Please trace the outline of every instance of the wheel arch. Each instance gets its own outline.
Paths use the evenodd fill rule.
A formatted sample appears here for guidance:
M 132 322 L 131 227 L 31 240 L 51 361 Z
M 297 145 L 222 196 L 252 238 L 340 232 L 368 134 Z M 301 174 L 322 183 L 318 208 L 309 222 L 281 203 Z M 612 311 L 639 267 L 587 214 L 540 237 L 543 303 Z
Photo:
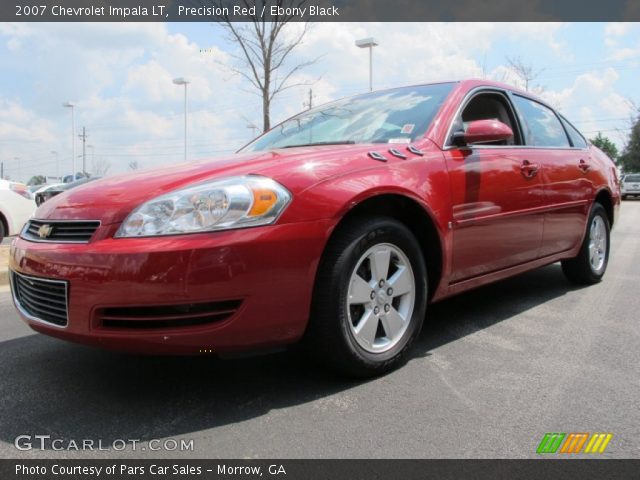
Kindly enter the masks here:
M 3 229 L 4 227 L 5 236 L 8 236 L 12 233 L 9 231 L 9 227 L 8 220 L 2 211 L 0 211 L 0 224 L 1 222 Z
M 444 272 L 445 258 L 443 239 L 433 215 L 429 210 L 415 199 L 400 193 L 377 193 L 353 203 L 351 208 L 343 213 L 329 237 L 327 246 L 339 230 L 347 225 L 355 219 L 370 216 L 387 216 L 402 222 L 415 236 L 419 243 L 424 256 L 429 282 L 428 300 L 431 300 L 439 285 Z
M 614 209 L 613 198 L 610 192 L 606 188 L 602 188 L 596 195 L 594 201 L 600 203 L 604 208 L 607 214 L 609 221 L 610 226 L 612 229 L 614 222 L 615 218 Z

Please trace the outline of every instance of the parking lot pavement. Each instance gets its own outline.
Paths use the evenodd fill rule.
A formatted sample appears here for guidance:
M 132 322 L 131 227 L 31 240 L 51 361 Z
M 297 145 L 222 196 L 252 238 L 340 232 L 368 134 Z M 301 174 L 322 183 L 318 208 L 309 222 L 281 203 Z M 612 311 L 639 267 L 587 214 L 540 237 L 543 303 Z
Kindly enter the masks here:
M 159 358 L 130 356 L 85 348 L 31 333 L 15 315 L 5 286 L 0 292 L 0 457 L 169 457 L 174 458 L 331 457 L 336 458 L 397 457 L 533 457 L 544 432 L 609 432 L 614 435 L 603 457 L 640 457 L 640 321 L 640 294 L 640 201 L 626 201 L 612 239 L 612 255 L 605 281 L 593 287 L 577 288 L 566 282 L 557 264 L 436 304 L 429 309 L 428 319 L 409 364 L 387 376 L 366 382 L 348 381 L 309 367 L 295 351 L 247 359 L 222 361 L 211 358 Z M 144 450 L 77 452 L 17 452 L 12 442 L 20 434 L 47 434 L 67 440 L 101 439 L 106 446 L 116 439 L 141 439 Z M 193 452 L 149 452 L 149 439 L 194 439 Z

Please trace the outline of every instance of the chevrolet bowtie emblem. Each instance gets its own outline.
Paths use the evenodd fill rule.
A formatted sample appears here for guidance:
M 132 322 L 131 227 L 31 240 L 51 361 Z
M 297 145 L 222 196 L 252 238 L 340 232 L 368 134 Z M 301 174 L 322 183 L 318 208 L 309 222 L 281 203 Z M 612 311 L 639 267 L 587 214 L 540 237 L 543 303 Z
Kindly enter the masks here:
M 39 237 L 45 239 L 43 238 L 48 238 L 51 234 L 53 230 L 53 226 L 46 224 L 44 224 L 39 227 L 38 232 Z

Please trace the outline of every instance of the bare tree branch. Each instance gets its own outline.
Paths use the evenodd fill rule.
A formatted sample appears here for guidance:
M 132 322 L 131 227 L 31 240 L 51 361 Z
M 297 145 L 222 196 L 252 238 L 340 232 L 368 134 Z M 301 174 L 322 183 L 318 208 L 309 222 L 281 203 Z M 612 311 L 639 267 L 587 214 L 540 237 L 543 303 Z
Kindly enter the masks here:
M 539 85 L 534 85 L 535 80 L 545 71 L 541 69 L 537 70 L 530 64 L 526 64 L 520 57 L 506 57 L 507 64 L 514 74 L 520 78 L 524 85 L 524 90 L 529 91 L 535 88 L 539 92 L 543 91 L 545 88 Z
M 93 162 L 92 168 L 94 176 L 102 176 L 106 175 L 109 170 L 111 166 L 110 161 L 102 157 L 101 157 Z
M 291 7 L 303 8 L 308 0 L 258 0 L 254 2 L 249 0 L 240 0 L 240 4 L 246 8 L 256 5 L 256 14 L 250 17 L 250 21 L 242 23 L 234 23 L 229 16 L 223 17 L 220 24 L 227 32 L 230 40 L 237 45 L 239 53 L 230 55 L 237 63 L 226 68 L 246 79 L 262 98 L 263 122 L 263 131 L 270 129 L 270 109 L 272 101 L 281 92 L 292 87 L 309 84 L 304 82 L 294 82 L 294 77 L 303 69 L 316 63 L 321 58 L 299 62 L 288 68 L 287 64 L 292 60 L 292 54 L 297 46 L 301 43 L 309 30 L 309 22 L 305 23 L 300 33 L 291 38 L 286 31 L 287 25 L 298 18 L 292 13 L 269 16 L 270 22 L 259 16 L 262 5 L 266 5 L 268 13 L 272 5 L 283 7 L 285 12 L 292 12 Z M 285 75 L 278 75 L 281 70 L 286 70 Z M 218 0 L 219 4 L 224 0 Z

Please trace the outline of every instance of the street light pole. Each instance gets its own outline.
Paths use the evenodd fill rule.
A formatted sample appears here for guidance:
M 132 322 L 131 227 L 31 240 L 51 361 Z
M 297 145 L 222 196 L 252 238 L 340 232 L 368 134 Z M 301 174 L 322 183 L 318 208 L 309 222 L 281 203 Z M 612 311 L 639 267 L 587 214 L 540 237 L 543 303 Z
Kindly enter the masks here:
M 58 152 L 56 151 L 51 151 L 51 154 L 53 154 L 55 158 L 56 168 L 56 177 L 59 181 L 60 178 L 59 173 L 59 167 Z
M 15 181 L 19 181 L 20 175 L 20 157 L 14 157 L 14 161 L 15 159 L 17 164 L 16 173 L 16 177 Z
M 68 101 L 63 104 L 63 107 L 71 108 L 71 129 L 72 151 L 72 177 L 75 181 L 75 169 L 76 171 L 75 163 L 76 159 L 75 158 L 75 137 L 74 133 L 75 129 L 74 116 L 74 111 L 75 105 L 69 101 Z
M 91 169 L 93 170 L 95 166 L 95 160 L 94 155 L 95 151 L 94 150 L 94 146 L 90 144 L 89 143 L 86 147 L 91 149 Z
M 186 79 L 181 77 L 173 79 L 173 83 L 177 85 L 184 85 L 184 161 L 188 160 L 187 159 L 187 86 L 190 82 Z
M 355 41 L 355 45 L 360 48 L 369 48 L 369 91 L 372 91 L 372 78 L 373 74 L 372 59 L 372 52 L 374 47 L 379 45 L 376 39 L 371 37 L 370 37 Z

